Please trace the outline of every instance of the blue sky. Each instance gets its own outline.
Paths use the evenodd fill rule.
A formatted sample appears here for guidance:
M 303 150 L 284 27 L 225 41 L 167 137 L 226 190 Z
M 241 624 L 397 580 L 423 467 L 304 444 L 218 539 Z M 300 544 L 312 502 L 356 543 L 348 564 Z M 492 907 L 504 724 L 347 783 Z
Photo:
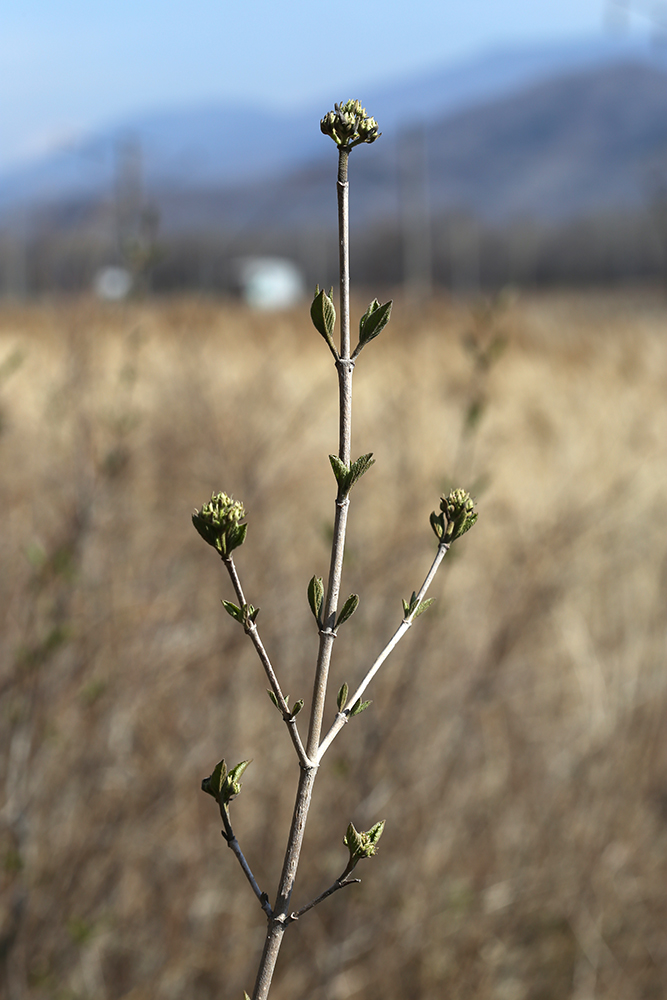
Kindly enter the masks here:
M 605 0 L 353 0 L 322 3 L 317 0 L 120 0 L 109 3 L 93 0 L 2 0 L 0 7 L 0 57 L 3 97 L 0 112 L 0 166 L 20 161 L 60 141 L 142 110 L 213 99 L 232 100 L 274 107 L 294 101 L 303 105 L 321 99 L 326 105 L 343 94 L 363 94 L 364 83 L 390 81 L 437 64 L 453 63 L 485 48 L 507 44 L 592 36 L 602 32 Z

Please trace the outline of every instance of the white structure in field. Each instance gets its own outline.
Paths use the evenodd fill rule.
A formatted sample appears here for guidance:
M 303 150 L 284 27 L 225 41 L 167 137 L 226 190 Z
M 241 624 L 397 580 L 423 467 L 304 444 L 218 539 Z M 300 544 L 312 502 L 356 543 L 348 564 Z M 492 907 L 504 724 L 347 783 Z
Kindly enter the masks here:
M 303 299 L 305 292 L 305 283 L 302 273 L 295 263 L 286 258 L 266 257 L 250 257 L 239 259 L 234 263 L 242 295 L 246 303 L 255 309 L 283 309 L 291 307 Z
M 93 283 L 94 291 L 99 298 L 110 301 L 119 301 L 125 299 L 129 294 L 132 288 L 133 280 L 129 271 L 123 267 L 113 266 L 106 266 L 97 271 Z

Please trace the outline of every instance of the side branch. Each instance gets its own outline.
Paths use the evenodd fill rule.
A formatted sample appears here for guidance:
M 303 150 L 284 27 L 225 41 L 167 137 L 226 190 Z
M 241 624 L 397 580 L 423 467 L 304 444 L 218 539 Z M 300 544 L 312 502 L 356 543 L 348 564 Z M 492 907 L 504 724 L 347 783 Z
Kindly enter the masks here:
M 221 804 L 220 811 L 224 828 L 221 832 L 224 839 L 237 858 L 246 877 L 263 910 L 269 919 L 274 915 L 270 905 L 268 895 L 260 890 L 259 886 L 241 849 L 237 839 L 233 831 L 227 807 Z
M 320 744 L 316 754 L 316 759 L 318 764 L 337 735 L 350 718 L 351 707 L 360 700 L 368 686 L 387 658 L 409 629 L 416 615 L 420 604 L 423 600 L 451 543 L 442 541 L 438 546 L 436 556 L 414 602 L 414 610 L 402 620 L 397 630 L 374 662 L 355 692 L 348 699 L 349 708 L 342 712 L 338 712 L 328 732 Z
M 362 879 L 356 878 L 350 878 L 349 875 L 354 868 L 354 864 L 348 865 L 345 870 L 329 888 L 303 907 L 289 916 L 289 922 L 294 922 L 311 909 L 340 889 L 350 885 L 360 883 Z
M 256 650 L 276 699 L 302 767 L 312 767 L 312 762 L 307 755 L 297 727 L 296 719 L 292 717 L 291 712 L 282 691 L 274 669 L 260 637 L 256 624 L 251 621 L 246 630 Z M 235 593 L 241 607 L 247 603 L 232 555 L 222 558 L 230 576 Z

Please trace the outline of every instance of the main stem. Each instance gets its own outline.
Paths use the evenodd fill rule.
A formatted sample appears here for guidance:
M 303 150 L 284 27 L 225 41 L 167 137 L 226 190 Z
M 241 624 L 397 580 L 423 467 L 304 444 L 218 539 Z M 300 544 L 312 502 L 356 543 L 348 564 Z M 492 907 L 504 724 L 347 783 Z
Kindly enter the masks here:
M 253 1000 L 267 1000 L 283 936 L 289 921 L 289 906 L 298 866 L 317 767 L 315 763 L 308 766 L 300 761 L 301 771 L 292 820 L 278 892 L 268 927 L 253 993 Z M 349 268 L 349 220 L 348 149 L 340 148 L 337 183 L 339 234 L 340 304 L 340 357 L 336 364 L 339 383 L 339 459 L 346 464 L 350 463 L 351 429 L 352 375 L 354 364 L 350 359 Z M 337 498 L 328 585 L 318 653 L 306 753 L 310 761 L 316 761 L 321 732 L 331 654 L 335 637 L 334 629 L 339 598 L 349 501 L 340 491 Z
M 337 184 L 339 235 L 340 311 L 341 336 L 340 341 L 340 357 L 336 364 L 339 383 L 339 459 L 349 466 L 351 447 L 351 416 L 353 363 L 350 359 L 349 273 L 349 198 L 348 165 L 349 150 L 340 149 Z M 310 759 L 314 760 L 319 746 L 330 661 L 335 637 L 334 630 L 341 581 L 349 498 L 340 496 L 340 490 L 337 498 L 328 585 L 323 618 L 324 627 L 320 632 L 320 643 L 314 685 L 310 724 L 306 752 Z

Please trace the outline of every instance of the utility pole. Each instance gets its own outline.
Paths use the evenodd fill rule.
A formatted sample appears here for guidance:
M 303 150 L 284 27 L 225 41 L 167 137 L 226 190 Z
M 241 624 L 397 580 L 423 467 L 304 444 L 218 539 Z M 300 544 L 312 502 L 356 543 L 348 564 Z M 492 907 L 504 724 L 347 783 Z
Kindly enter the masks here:
M 421 301 L 432 295 L 432 245 L 431 218 L 429 198 L 427 133 L 423 124 L 400 133 L 398 140 L 398 183 L 400 222 L 402 238 L 403 268 L 403 280 L 406 293 L 413 301 Z

